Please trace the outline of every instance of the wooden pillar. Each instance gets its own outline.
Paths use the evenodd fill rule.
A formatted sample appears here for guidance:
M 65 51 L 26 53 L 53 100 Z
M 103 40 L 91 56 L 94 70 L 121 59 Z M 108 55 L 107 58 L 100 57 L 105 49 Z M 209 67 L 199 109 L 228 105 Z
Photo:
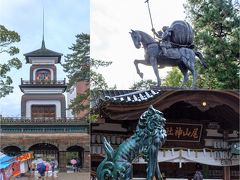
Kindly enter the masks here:
M 66 168 L 67 163 L 66 162 L 66 152 L 64 151 L 60 151 L 59 154 L 59 171 L 64 172 L 66 172 L 67 169 Z
M 88 151 L 84 151 L 84 153 L 83 157 L 84 155 L 83 159 L 84 157 L 83 162 L 83 169 L 89 170 L 90 168 L 90 152 Z
M 224 180 L 231 180 L 230 177 L 231 179 L 230 170 L 230 166 L 226 166 L 225 168 L 224 166 Z
M 224 180 L 230 180 L 230 175 L 231 177 L 230 172 L 230 166 L 224 166 Z M 224 130 L 223 135 L 223 139 L 226 140 L 229 138 L 230 137 L 228 137 L 230 132 L 228 131 L 230 130 Z

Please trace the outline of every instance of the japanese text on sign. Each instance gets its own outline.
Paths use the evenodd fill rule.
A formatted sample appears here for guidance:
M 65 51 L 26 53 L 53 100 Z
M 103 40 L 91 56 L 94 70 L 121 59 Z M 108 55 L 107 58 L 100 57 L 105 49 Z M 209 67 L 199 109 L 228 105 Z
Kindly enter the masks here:
M 177 123 L 167 123 L 166 127 L 167 135 L 167 140 L 170 141 L 184 141 L 199 142 L 201 137 L 202 129 L 202 125 L 200 124 L 187 124 L 181 123 L 183 124 Z

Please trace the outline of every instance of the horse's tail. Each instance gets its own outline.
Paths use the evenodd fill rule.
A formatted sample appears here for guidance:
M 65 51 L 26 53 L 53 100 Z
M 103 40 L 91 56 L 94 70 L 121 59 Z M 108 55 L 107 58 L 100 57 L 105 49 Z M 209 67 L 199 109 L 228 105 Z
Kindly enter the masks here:
M 112 172 L 114 165 L 113 161 L 114 151 L 110 144 L 106 139 L 104 136 L 102 139 L 103 145 L 106 155 L 105 159 L 102 161 L 98 167 L 96 172 L 98 180 L 105 180 L 107 178 L 111 178 L 113 176 L 112 173 Z
M 200 52 L 196 51 L 194 51 L 195 54 L 200 60 L 201 65 L 205 68 L 207 68 L 207 66 L 205 60 L 203 56 Z

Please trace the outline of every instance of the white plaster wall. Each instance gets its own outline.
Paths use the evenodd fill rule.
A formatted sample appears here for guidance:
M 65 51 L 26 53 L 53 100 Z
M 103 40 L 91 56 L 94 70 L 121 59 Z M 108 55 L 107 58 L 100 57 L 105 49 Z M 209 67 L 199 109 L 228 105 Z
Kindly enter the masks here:
M 30 63 L 35 64 L 53 64 L 57 63 L 57 59 L 59 58 L 55 57 L 29 57 Z
M 69 107 L 69 103 L 70 104 L 72 100 L 76 98 L 76 88 L 74 88 L 72 92 L 67 92 L 67 108 Z M 73 114 L 72 110 L 68 110 L 68 108 L 66 111 L 67 117 L 74 117 L 74 112 Z
M 65 88 L 54 88 L 54 89 L 50 87 L 51 88 L 22 88 L 22 89 L 24 93 L 25 94 L 62 94 L 64 92 Z
M 34 105 L 55 105 L 56 107 L 56 118 L 60 118 L 61 116 L 61 102 L 57 100 L 30 100 L 26 102 L 26 118 L 31 118 L 31 106 Z

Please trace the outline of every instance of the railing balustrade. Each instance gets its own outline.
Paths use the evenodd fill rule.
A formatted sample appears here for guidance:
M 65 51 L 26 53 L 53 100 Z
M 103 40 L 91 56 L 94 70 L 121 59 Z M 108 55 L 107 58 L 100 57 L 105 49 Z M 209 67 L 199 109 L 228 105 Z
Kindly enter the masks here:
M 53 128 L 46 128 L 30 127 L 26 127 L 24 128 L 5 128 L 1 129 L 1 133 L 77 133 L 81 132 L 84 133 L 88 133 L 88 127 L 80 127 L 76 128 L 72 127 Z
M 29 119 L 31 118 L 17 117 L 1 117 L 0 115 L 0 133 L 89 133 L 89 123 L 88 123 L 86 118 L 76 118 L 72 117 L 60 118 L 35 118 Z
M 66 80 L 64 77 L 64 80 L 30 80 L 32 81 L 28 80 L 25 80 L 21 79 L 21 85 L 66 85 Z
M 32 118 L 14 117 L 0 117 L 0 123 L 1 125 L 6 124 L 57 124 L 72 124 L 76 123 L 81 124 L 87 124 L 87 122 L 86 118 L 75 118 L 71 117 L 63 118 L 52 118 L 48 117 L 40 118 Z

